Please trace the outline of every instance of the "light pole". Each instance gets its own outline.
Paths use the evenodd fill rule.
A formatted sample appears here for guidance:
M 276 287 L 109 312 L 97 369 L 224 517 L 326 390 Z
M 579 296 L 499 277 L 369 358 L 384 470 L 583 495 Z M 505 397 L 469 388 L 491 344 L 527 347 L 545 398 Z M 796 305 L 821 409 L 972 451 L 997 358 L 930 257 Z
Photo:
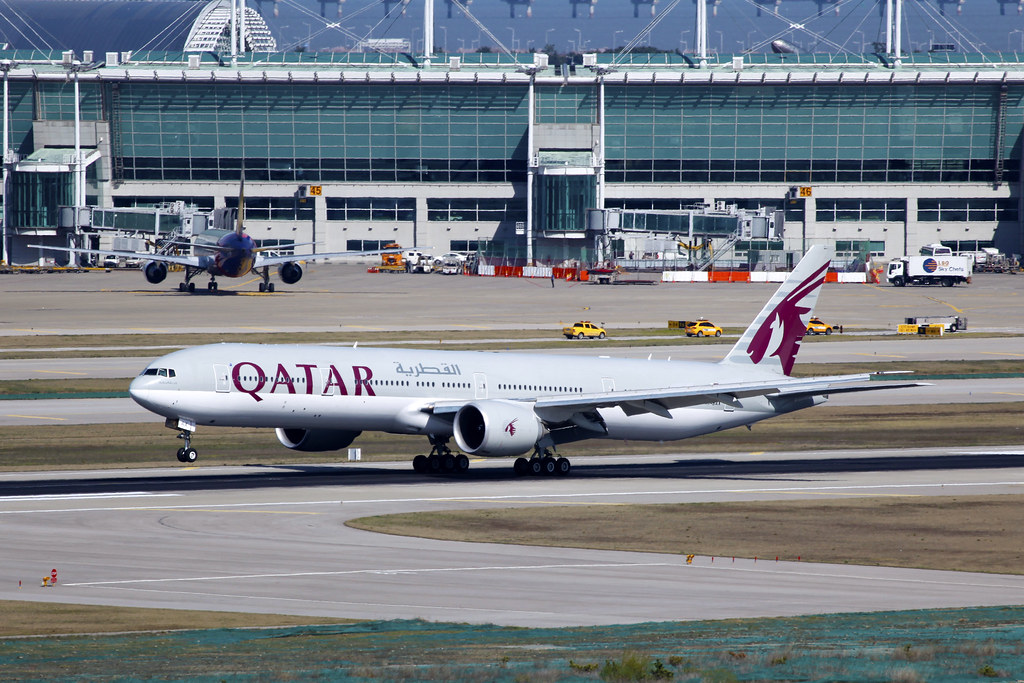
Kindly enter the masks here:
M 583 43 L 581 30 L 579 28 L 575 28 L 576 33 L 578 38 L 576 43 L 580 53 L 583 49 Z
M 508 27 L 511 32 L 511 48 L 514 53 L 515 51 L 515 28 L 513 27 Z

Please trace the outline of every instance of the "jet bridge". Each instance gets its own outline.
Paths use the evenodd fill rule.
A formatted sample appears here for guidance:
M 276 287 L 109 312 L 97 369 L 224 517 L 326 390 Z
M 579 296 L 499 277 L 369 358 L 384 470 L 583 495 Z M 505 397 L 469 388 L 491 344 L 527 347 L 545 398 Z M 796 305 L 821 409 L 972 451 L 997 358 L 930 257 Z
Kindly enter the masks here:
M 588 230 L 596 236 L 596 246 L 602 262 L 612 261 L 629 269 L 664 268 L 706 270 L 721 259 L 732 255 L 738 242 L 751 240 L 780 241 L 784 231 L 784 211 L 763 207 L 751 210 L 719 202 L 713 207 L 703 204 L 680 210 L 593 209 L 588 211 Z

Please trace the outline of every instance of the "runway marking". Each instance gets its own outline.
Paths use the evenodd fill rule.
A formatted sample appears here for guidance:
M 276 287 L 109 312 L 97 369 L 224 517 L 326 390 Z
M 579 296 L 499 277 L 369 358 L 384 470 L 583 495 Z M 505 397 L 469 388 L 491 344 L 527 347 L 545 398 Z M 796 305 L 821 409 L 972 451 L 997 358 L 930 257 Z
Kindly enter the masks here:
M 493 566 L 434 568 L 361 569 L 313 572 L 296 572 L 187 577 L 173 577 L 149 579 L 133 579 L 110 581 L 63 583 L 65 587 L 111 586 L 204 581 L 286 578 L 317 577 L 361 575 L 404 575 L 427 574 L 455 572 L 549 570 L 559 569 L 632 568 L 664 566 L 674 566 L 676 563 L 661 562 L 627 563 L 595 563 Z
M 1024 396 L 1024 393 L 1018 392 L 992 392 L 993 394 L 998 395 L 1020 396 Z
M 871 357 L 888 358 L 892 358 L 903 359 L 908 357 L 904 355 L 890 355 L 870 353 L 856 352 L 850 355 Z
M 963 313 L 964 311 L 950 303 L 937 298 L 929 296 L 925 298 L 935 301 L 935 302 L 949 307 L 958 313 Z
M 85 372 L 63 371 L 42 370 L 38 370 L 39 373 L 44 374 L 72 375 L 84 376 L 90 374 Z
M 723 572 L 751 573 L 808 577 L 903 584 L 1024 590 L 1024 581 L 1020 577 L 997 575 L 975 577 L 968 581 L 959 581 L 952 578 L 970 576 L 970 572 L 959 572 L 910 568 L 864 567 L 867 573 L 859 574 L 850 572 L 848 568 L 824 563 L 774 562 L 762 560 L 759 566 L 754 566 L 758 561 L 743 557 L 742 562 L 748 566 L 736 566 L 729 564 L 687 564 L 684 555 L 670 561 L 620 563 L 610 562 L 493 566 L 476 566 L 391 569 L 358 569 L 334 571 L 217 575 L 63 583 L 63 587 L 97 587 L 120 588 L 143 585 L 184 583 L 207 581 L 231 581 L 314 577 L 424 575 L 452 573 L 503 571 L 527 571 L 624 569 L 665 567 L 691 571 L 707 570 Z M 950 577 L 934 579 L 899 576 L 882 576 L 872 575 L 873 570 L 894 570 L 900 573 L 923 572 Z M 827 570 L 832 566 L 836 566 L 835 572 Z
M 229 510 L 223 509 L 215 509 L 208 507 L 187 507 L 187 509 L 172 506 L 167 508 L 161 507 L 155 507 L 139 508 L 152 511 L 183 512 L 228 512 L 258 514 L 310 515 L 323 515 L 323 512 L 298 511 L 268 510 L 258 510 L 236 509 Z
M 46 494 L 15 496 L 6 496 L 0 497 L 0 502 L 17 502 L 47 500 L 78 500 L 95 499 L 118 498 L 141 497 L 178 497 L 182 495 L 177 493 L 154 493 L 142 491 L 136 492 L 83 493 L 79 494 Z
M 57 421 L 66 421 L 67 418 L 52 417 L 46 416 L 26 415 L 12 414 L 8 414 L 3 417 L 11 418 L 32 419 L 46 420 Z
M 1007 352 L 992 352 L 982 351 L 981 354 L 983 355 L 1006 356 L 1020 357 L 1024 357 L 1024 354 L 1013 353 Z
M 881 489 L 947 489 L 972 487 L 1024 486 L 1024 481 L 1005 481 L 1001 482 L 955 482 L 924 484 L 888 484 L 853 486 L 818 486 L 740 489 L 711 489 L 617 492 L 601 492 L 558 494 L 547 493 L 534 495 L 514 494 L 499 496 L 370 499 L 301 501 L 257 503 L 239 503 L 168 506 L 139 506 L 27 510 L 0 510 L 0 514 L 66 513 L 141 511 L 166 511 L 187 510 L 199 508 L 217 511 L 233 508 L 322 505 L 359 504 L 419 503 L 428 502 L 475 502 L 521 500 L 525 501 L 557 497 L 562 499 L 579 498 L 601 498 L 627 496 L 690 496 L 729 493 L 775 493 L 806 492 L 810 494 L 818 492 L 863 491 L 869 492 Z

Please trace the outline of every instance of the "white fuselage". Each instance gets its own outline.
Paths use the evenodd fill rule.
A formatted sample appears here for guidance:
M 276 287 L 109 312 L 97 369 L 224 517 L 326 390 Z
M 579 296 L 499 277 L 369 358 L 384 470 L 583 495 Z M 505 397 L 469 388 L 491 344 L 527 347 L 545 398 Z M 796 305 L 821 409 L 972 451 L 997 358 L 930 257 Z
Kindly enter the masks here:
M 670 389 L 733 383 L 778 376 L 754 367 L 712 363 L 557 356 L 528 354 L 289 345 L 219 344 L 185 349 L 160 358 L 131 383 L 131 395 L 140 405 L 167 418 L 192 420 L 198 425 L 300 429 L 326 429 L 452 436 L 452 415 L 436 408 L 446 402 L 505 401 L 531 407 L 546 398 L 610 395 L 625 391 Z M 740 398 L 725 394 L 711 403 L 705 398 L 667 412 L 626 411 L 618 405 L 594 408 L 605 433 L 586 429 L 565 433 L 564 441 L 595 437 L 636 440 L 676 440 L 751 423 L 820 402 L 821 398 L 788 399 L 763 395 Z M 559 407 L 536 408 L 547 422 L 559 423 Z

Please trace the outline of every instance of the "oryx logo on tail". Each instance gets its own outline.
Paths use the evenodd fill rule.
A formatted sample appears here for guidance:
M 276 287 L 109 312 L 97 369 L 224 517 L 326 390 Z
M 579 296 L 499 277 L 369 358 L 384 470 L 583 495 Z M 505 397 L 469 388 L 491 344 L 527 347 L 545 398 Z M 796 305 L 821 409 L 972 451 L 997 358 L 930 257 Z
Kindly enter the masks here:
M 822 284 L 829 264 L 825 264 L 783 298 L 755 333 L 746 351 L 754 364 L 758 364 L 767 356 L 775 356 L 779 358 L 784 374 L 790 374 L 799 348 L 799 343 L 806 331 L 806 317 L 814 307 L 799 305 L 810 293 L 816 291 Z
M 765 305 L 721 363 L 728 364 L 753 365 L 790 375 L 801 341 L 806 332 L 806 326 L 815 305 L 830 263 L 830 251 L 824 247 L 816 246 L 811 248 L 775 294 Z

